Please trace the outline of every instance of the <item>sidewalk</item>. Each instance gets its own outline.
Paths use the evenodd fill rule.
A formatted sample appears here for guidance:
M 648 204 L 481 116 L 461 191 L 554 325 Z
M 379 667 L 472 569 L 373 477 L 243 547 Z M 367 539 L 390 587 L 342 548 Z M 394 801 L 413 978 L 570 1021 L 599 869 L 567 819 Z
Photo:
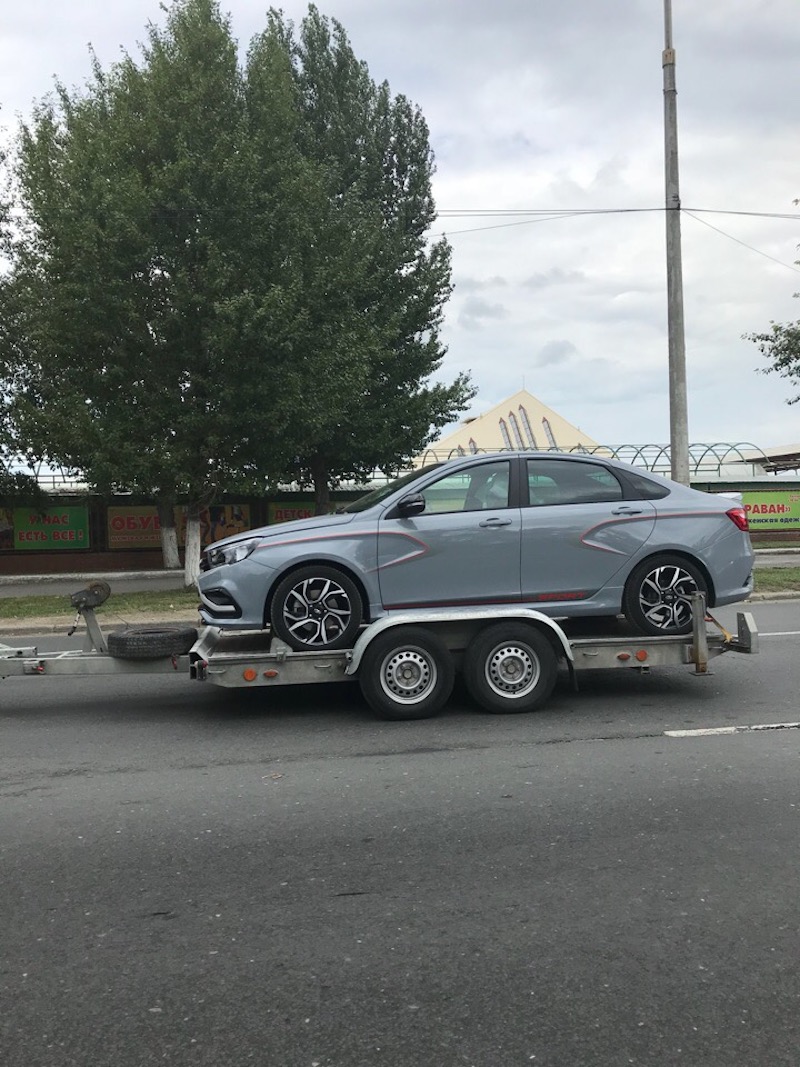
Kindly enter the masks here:
M 146 571 L 84 574 L 34 575 L 3 576 L 0 580 L 0 637 L 52 634 L 67 634 L 76 616 L 70 609 L 67 614 L 15 619 L 5 616 L 3 600 L 12 597 L 47 596 L 63 597 L 64 604 L 68 605 L 70 595 L 87 586 L 92 580 L 103 580 L 109 583 L 112 592 L 107 602 L 98 609 L 97 616 L 104 631 L 108 631 L 136 626 L 165 624 L 201 625 L 197 610 L 184 608 L 159 612 L 139 612 L 127 610 L 122 614 L 114 610 L 114 593 L 180 590 L 184 588 L 182 571 Z M 76 633 L 85 632 L 83 623 L 79 622 Z

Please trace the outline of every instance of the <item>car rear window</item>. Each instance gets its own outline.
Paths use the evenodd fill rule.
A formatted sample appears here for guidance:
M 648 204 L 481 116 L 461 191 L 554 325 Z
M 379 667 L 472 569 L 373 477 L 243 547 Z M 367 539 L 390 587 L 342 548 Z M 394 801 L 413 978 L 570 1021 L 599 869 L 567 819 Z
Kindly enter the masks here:
M 603 502 L 623 499 L 624 494 L 622 484 L 611 471 L 597 464 L 564 460 L 532 459 L 527 461 L 527 477 L 530 506 L 540 506 Z

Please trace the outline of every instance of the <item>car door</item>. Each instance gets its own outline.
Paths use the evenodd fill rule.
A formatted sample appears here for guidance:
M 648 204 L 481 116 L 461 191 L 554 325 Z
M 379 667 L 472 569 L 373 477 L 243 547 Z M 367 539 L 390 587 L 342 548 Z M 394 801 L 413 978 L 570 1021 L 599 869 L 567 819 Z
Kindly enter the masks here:
M 603 464 L 565 457 L 553 458 L 526 458 L 523 496 L 527 488 L 527 504 L 521 511 L 521 593 L 524 602 L 566 602 L 587 600 L 608 583 L 649 538 L 655 523 L 655 508 L 650 501 L 625 499 L 625 489 L 616 474 Z
M 517 461 L 485 458 L 427 482 L 419 491 L 424 499 L 424 511 L 412 517 L 403 517 L 395 506 L 379 522 L 378 551 L 378 572 L 382 603 L 386 609 L 481 605 L 520 601 L 520 536 L 521 518 L 516 483 Z

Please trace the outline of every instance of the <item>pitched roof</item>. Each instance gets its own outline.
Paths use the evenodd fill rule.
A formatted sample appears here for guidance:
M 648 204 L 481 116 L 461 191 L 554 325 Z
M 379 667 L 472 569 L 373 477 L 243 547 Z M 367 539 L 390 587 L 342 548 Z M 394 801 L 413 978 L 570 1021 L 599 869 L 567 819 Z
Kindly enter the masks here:
M 468 454 L 472 452 L 519 448 L 572 450 L 598 448 L 597 442 L 528 392 L 523 389 L 478 416 L 465 419 L 457 429 L 427 447 L 422 457 L 425 462 L 446 458 L 452 454 Z

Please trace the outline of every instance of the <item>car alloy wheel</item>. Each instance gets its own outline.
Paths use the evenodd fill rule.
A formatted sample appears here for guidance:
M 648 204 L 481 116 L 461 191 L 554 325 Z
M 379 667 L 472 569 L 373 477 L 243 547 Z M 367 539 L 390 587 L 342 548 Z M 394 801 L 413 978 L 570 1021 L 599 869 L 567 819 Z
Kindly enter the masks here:
M 271 607 L 271 622 L 274 633 L 294 650 L 322 651 L 348 647 L 354 642 L 362 621 L 363 613 L 361 598 L 355 583 L 341 571 L 328 566 L 307 566 L 290 573 L 276 588 Z
M 626 587 L 624 610 L 630 622 L 642 633 L 657 636 L 679 635 L 690 632 L 692 628 L 692 612 L 691 595 L 698 591 L 707 596 L 708 592 L 707 585 L 698 568 L 682 557 L 665 555 L 646 561 L 633 571 Z

